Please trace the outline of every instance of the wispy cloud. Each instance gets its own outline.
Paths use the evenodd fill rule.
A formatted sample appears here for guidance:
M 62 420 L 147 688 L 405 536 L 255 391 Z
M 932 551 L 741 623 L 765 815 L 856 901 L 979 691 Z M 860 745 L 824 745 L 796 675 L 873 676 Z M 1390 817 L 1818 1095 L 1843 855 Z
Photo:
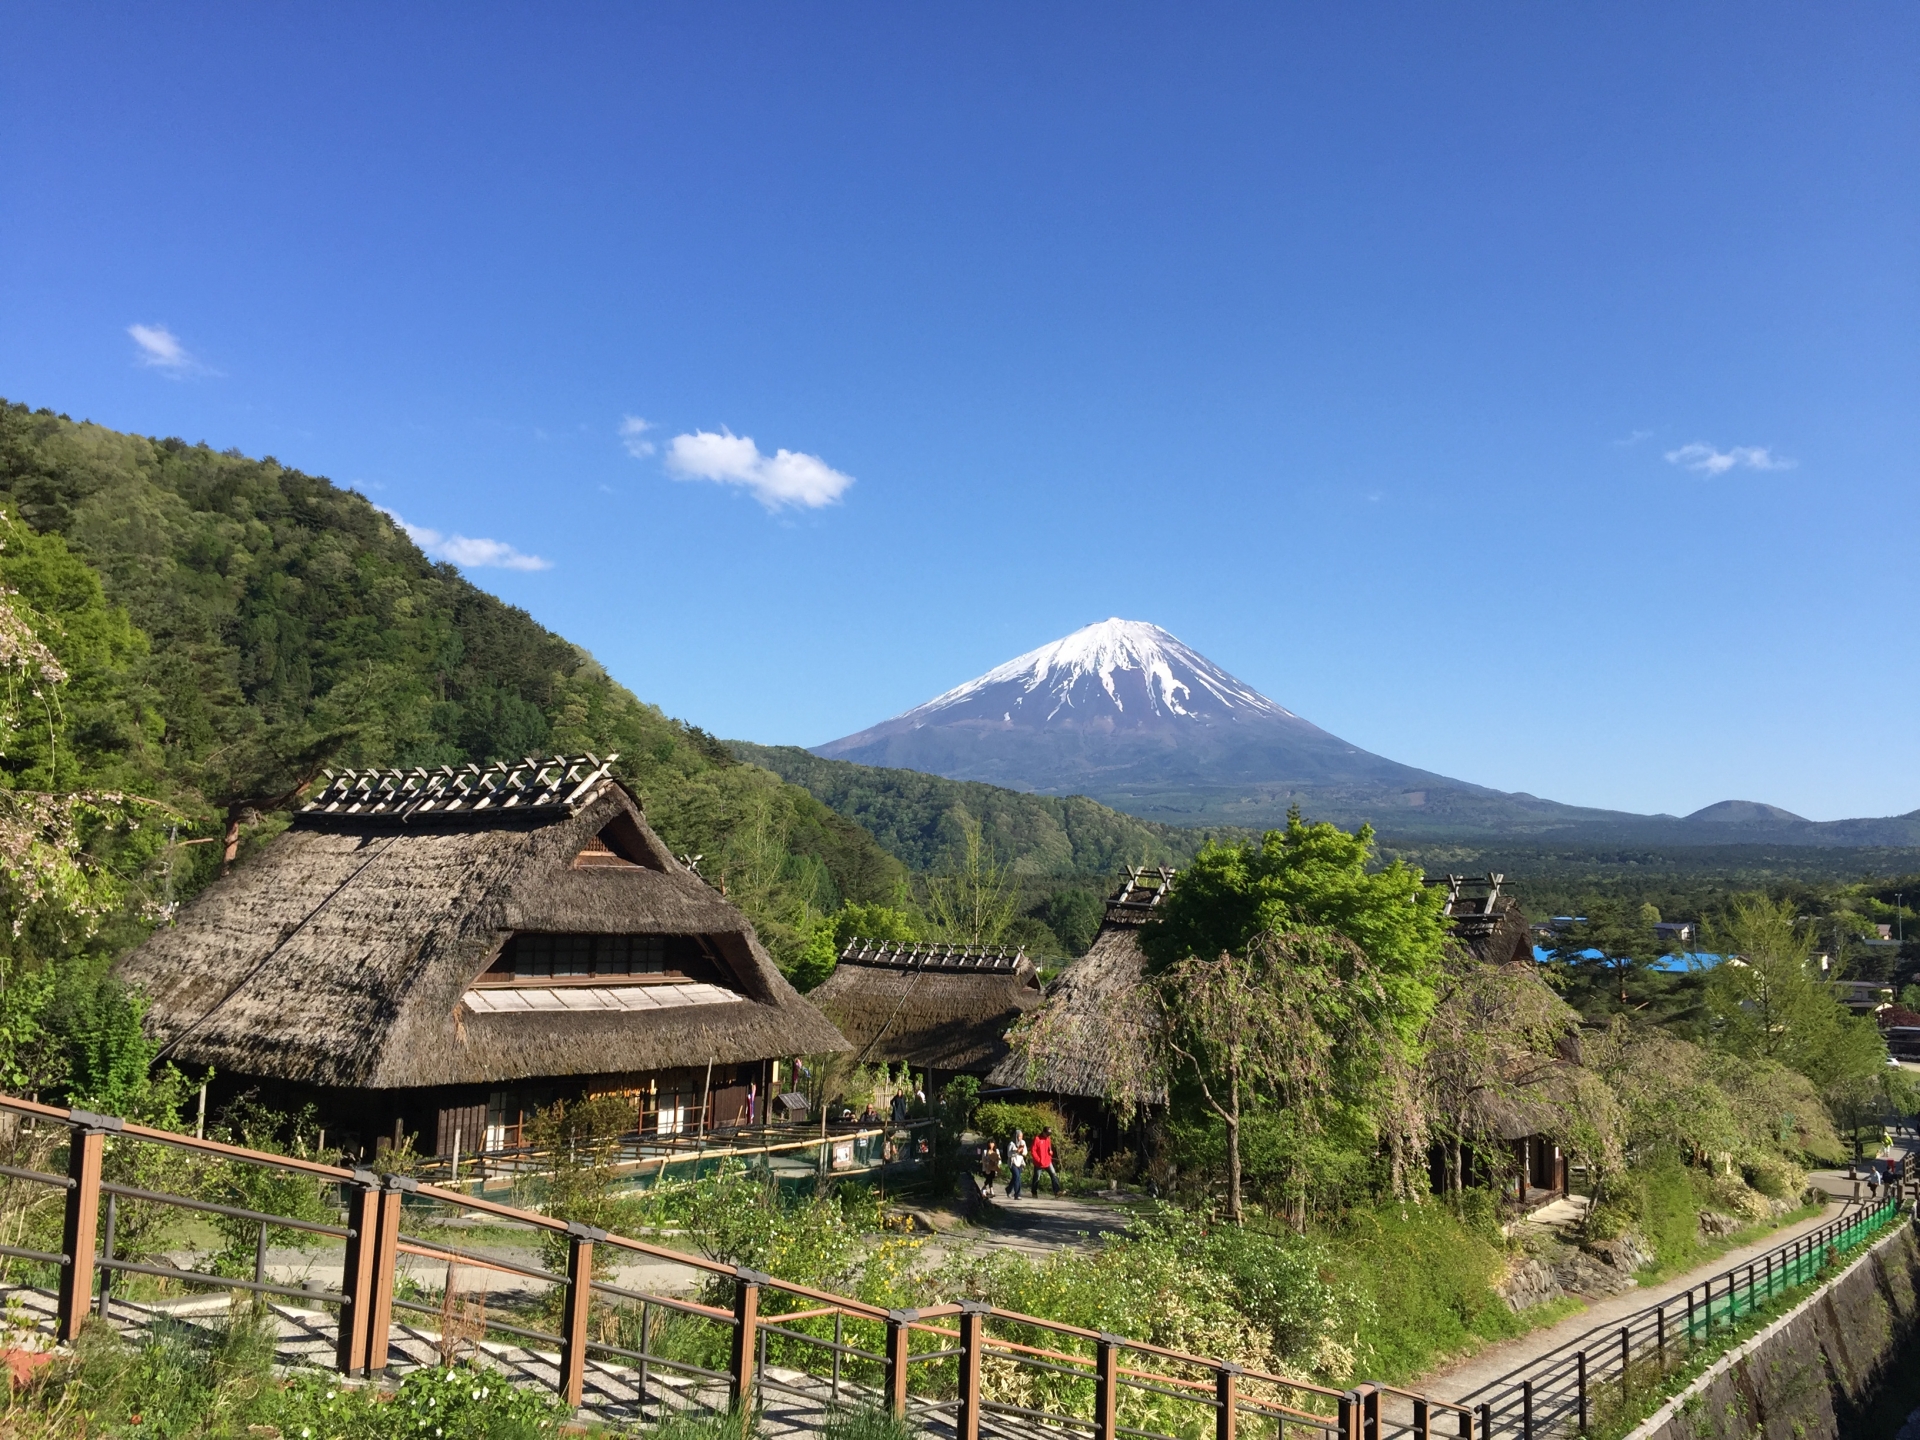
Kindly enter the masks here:
M 214 373 L 187 350 L 179 339 L 164 325 L 150 326 L 136 323 L 127 327 L 127 333 L 136 343 L 138 364 L 162 371 L 171 378 L 184 378 L 191 375 Z
M 618 430 L 624 447 L 633 458 L 644 458 L 653 454 L 656 447 L 652 442 L 642 438 L 655 427 L 643 418 L 632 415 L 624 415 Z
M 430 557 L 468 568 L 500 568 L 524 571 L 537 571 L 551 568 L 551 561 L 521 552 L 508 543 L 493 539 L 468 537 L 458 533 L 448 535 L 434 529 L 409 523 L 394 510 L 376 506 L 386 514 Z
M 1664 453 L 1667 462 L 1708 476 L 1717 476 L 1739 467 L 1768 471 L 1791 469 L 1797 465 L 1797 460 L 1774 455 L 1768 447 L 1748 446 L 1735 446 L 1723 451 L 1709 444 L 1694 442 Z
M 1628 448 L 1636 445 L 1652 437 L 1654 432 L 1650 430 L 1637 429 L 1632 431 L 1627 435 L 1614 441 L 1613 444 L 1617 447 Z
M 664 460 L 669 471 L 677 477 L 745 487 L 770 511 L 787 507 L 816 508 L 836 502 L 854 482 L 854 477 L 832 469 L 818 456 L 781 449 L 770 457 L 759 451 L 752 437 L 736 436 L 724 429 L 718 433 L 698 431 L 673 437 Z

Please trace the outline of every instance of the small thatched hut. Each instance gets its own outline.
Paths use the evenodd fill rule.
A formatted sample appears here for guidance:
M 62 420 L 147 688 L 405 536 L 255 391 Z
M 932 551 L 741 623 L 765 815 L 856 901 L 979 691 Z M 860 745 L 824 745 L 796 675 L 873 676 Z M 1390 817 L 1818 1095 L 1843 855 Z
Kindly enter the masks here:
M 1444 883 L 1448 890 L 1444 913 L 1450 921 L 1453 935 L 1483 962 L 1494 965 L 1533 960 L 1532 931 L 1516 898 L 1500 893 L 1506 876 L 1490 871 L 1483 877 L 1450 874 L 1432 883 Z
M 862 1063 L 904 1062 L 918 1069 L 984 1075 L 1007 1055 L 1004 1035 L 1041 997 L 1036 968 L 1023 951 L 936 944 L 855 940 L 846 946 L 831 977 L 808 996 L 840 1029 Z
M 845 1049 L 845 1041 L 779 974 L 742 914 L 669 853 L 606 762 L 590 755 L 479 768 L 341 772 L 260 855 L 212 885 L 122 962 L 122 976 L 152 1000 L 146 1023 L 168 1058 L 215 1070 L 223 1087 L 259 1086 L 271 1102 L 315 1104 L 332 1137 L 362 1147 L 409 1132 L 435 1154 L 517 1145 L 524 1116 L 556 1098 L 615 1092 L 635 1098 L 637 1123 L 668 1135 L 763 1115 L 773 1059 Z
M 1123 1077 L 1121 1061 L 1139 1058 L 1148 1051 L 1154 1018 L 1140 990 L 1146 960 L 1139 946 L 1139 932 L 1170 890 L 1175 871 L 1130 869 L 1116 894 L 1108 900 L 1104 922 L 1087 954 L 1071 965 L 1048 986 L 1041 1006 L 1025 1027 L 1012 1053 L 988 1074 L 986 1085 L 1061 1098 L 1106 1101 L 1129 1088 L 1145 1090 L 1133 1097 L 1151 1104 L 1166 1103 L 1165 1083 L 1162 1079 L 1140 1086 L 1130 1069 Z
M 1489 1148 L 1497 1145 L 1509 1151 L 1504 1169 L 1509 1175 L 1510 1199 L 1525 1205 L 1568 1191 L 1568 1161 L 1553 1136 L 1565 1123 L 1559 1072 L 1577 1062 L 1577 1048 L 1525 1087 L 1481 1092 L 1471 1123 Z M 1515 897 L 1501 893 L 1506 877 L 1495 871 L 1481 876 L 1447 875 L 1436 882 L 1447 886 L 1445 911 L 1453 934 L 1475 958 L 1488 965 L 1534 964 L 1532 929 Z M 1471 1183 L 1492 1173 L 1470 1147 L 1463 1148 L 1459 1176 L 1446 1176 L 1447 1158 L 1438 1146 L 1432 1157 L 1434 1186 Z

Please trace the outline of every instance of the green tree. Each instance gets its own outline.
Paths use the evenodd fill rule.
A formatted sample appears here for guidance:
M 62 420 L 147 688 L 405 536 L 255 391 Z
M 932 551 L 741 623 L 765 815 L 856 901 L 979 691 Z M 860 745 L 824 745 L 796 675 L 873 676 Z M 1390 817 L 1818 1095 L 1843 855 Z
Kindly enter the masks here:
M 1021 908 L 1018 879 L 992 854 L 978 822 L 968 818 L 963 821 L 963 840 L 944 868 L 928 877 L 926 912 L 933 938 L 971 946 L 993 946 L 1004 940 Z
M 1383 1024 L 1410 1045 L 1433 1006 L 1448 933 L 1442 894 L 1423 885 L 1420 871 L 1396 861 L 1376 869 L 1372 827 L 1350 833 L 1326 822 L 1308 824 L 1294 811 L 1284 830 L 1268 832 L 1259 844 L 1208 845 L 1182 873 L 1154 921 L 1142 928 L 1141 943 L 1151 970 L 1163 970 L 1189 958 L 1242 953 L 1257 934 L 1324 930 L 1340 935 L 1357 946 L 1380 990 Z
M 1726 956 L 1708 976 L 1707 993 L 1715 1043 L 1734 1054 L 1770 1058 L 1796 1069 L 1821 1085 L 1838 1078 L 1843 1071 L 1871 1070 L 1884 1063 L 1884 1046 L 1871 1056 L 1852 1053 L 1860 1047 L 1853 1018 L 1815 967 L 1812 958 L 1814 930 L 1799 919 L 1795 903 L 1754 896 L 1735 900 L 1724 923 L 1715 929 L 1713 944 Z
M 1373 1082 L 1390 1068 L 1391 1037 L 1382 1030 L 1384 988 L 1358 945 L 1324 930 L 1258 935 L 1240 951 L 1178 960 L 1151 980 L 1160 1012 L 1154 1031 L 1158 1066 L 1190 1075 L 1206 1107 L 1225 1130 L 1228 1218 L 1237 1225 L 1243 1222 L 1242 1130 L 1249 1112 L 1266 1108 L 1283 1122 L 1287 1196 L 1294 1206 L 1296 1228 L 1304 1228 L 1307 1147 L 1343 1112 L 1360 1111 L 1378 1088 Z
M 1650 903 L 1633 904 L 1617 900 L 1596 898 L 1587 905 L 1584 914 L 1558 930 L 1550 959 L 1576 999 L 1588 1002 L 1611 1000 L 1625 1007 L 1634 998 L 1646 999 L 1652 988 L 1653 965 L 1664 952 L 1653 927 L 1660 921 L 1660 911 Z

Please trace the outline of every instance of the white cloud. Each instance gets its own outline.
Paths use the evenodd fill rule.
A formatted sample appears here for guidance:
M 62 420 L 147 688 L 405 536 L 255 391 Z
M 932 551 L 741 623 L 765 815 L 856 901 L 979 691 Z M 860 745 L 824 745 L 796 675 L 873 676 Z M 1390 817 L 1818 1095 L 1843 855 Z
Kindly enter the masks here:
M 1767 471 L 1791 469 L 1797 465 L 1797 460 L 1773 455 L 1768 447 L 1736 446 L 1723 451 L 1705 443 L 1694 442 L 1664 453 L 1667 462 L 1714 477 L 1738 467 Z
M 526 571 L 551 569 L 551 562 L 538 556 L 525 554 L 505 542 L 492 539 L 467 537 L 458 533 L 447 535 L 428 527 L 411 524 L 393 510 L 375 506 L 387 515 L 430 557 L 468 568 L 490 567 Z
M 1613 442 L 1614 446 L 1624 448 L 1634 446 L 1644 440 L 1652 438 L 1654 432 L 1650 430 L 1635 429 L 1626 436 Z
M 669 446 L 665 462 L 670 472 L 680 478 L 744 486 L 770 511 L 789 506 L 816 508 L 838 501 L 855 479 L 833 469 L 817 456 L 781 449 L 771 456 L 763 455 L 750 437 L 737 437 L 723 428 L 721 433 L 701 431 L 675 436 Z
M 151 326 L 136 323 L 127 327 L 127 332 L 138 348 L 138 364 L 158 369 L 173 378 L 183 378 L 189 375 L 214 373 L 185 349 L 180 340 L 165 325 Z
M 654 453 L 656 446 L 643 438 L 646 433 L 655 427 L 639 416 L 624 415 L 618 431 L 627 452 L 635 458 L 644 458 Z

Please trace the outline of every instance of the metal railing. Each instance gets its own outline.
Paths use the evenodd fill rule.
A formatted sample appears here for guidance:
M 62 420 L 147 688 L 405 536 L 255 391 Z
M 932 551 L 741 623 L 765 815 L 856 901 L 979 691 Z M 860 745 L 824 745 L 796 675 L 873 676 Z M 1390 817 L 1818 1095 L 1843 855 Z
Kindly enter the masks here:
M 819 1418 L 840 1402 L 871 1403 L 951 1429 L 954 1440 L 1031 1434 L 1141 1440 L 1238 1440 L 1241 1428 L 1275 1440 L 1554 1436 L 1585 1425 L 1596 1393 L 1635 1384 L 1636 1367 L 1722 1327 L 1771 1296 L 1817 1275 L 1829 1256 L 1888 1223 L 1900 1209 L 1897 1197 L 1828 1225 L 1622 1326 L 1617 1347 L 1556 1352 L 1487 1393 L 1454 1402 L 1371 1382 L 1343 1390 L 971 1301 L 895 1310 L 413 1179 L 250 1150 L 87 1113 L 0 1096 L 0 1111 L 66 1130 L 67 1174 L 0 1165 L 0 1177 L 62 1191 L 63 1225 L 59 1252 L 0 1246 L 0 1255 L 57 1269 L 52 1325 L 59 1340 L 75 1340 L 89 1314 L 142 1313 L 113 1291 L 115 1276 L 145 1276 L 188 1287 L 297 1299 L 309 1317 L 318 1306 L 338 1316 L 326 1338 L 331 1366 L 348 1375 L 378 1375 L 420 1358 L 404 1349 L 444 1347 L 457 1317 L 472 1327 L 468 1346 L 477 1357 L 552 1388 L 564 1405 L 652 1419 L 675 1409 L 789 1402 Z M 216 1161 L 291 1172 L 337 1189 L 345 1224 L 286 1217 L 102 1179 L 109 1146 L 166 1146 Z M 257 1227 L 251 1279 L 117 1255 L 116 1220 L 121 1203 L 179 1208 Z M 546 1237 L 565 1258 L 564 1272 L 402 1228 L 407 1216 L 510 1225 Z M 337 1289 L 280 1284 L 269 1277 L 268 1236 L 283 1227 L 341 1245 L 342 1278 Z M 452 1307 L 457 1269 L 498 1273 L 550 1292 L 544 1308 L 456 1317 Z M 699 1299 L 622 1279 L 620 1264 L 661 1266 L 700 1282 Z M 437 1305 L 403 1285 L 407 1258 L 446 1264 L 447 1284 Z M 416 1316 L 440 1317 L 439 1334 L 413 1322 Z M 541 1314 L 558 1315 L 557 1330 L 534 1328 Z

